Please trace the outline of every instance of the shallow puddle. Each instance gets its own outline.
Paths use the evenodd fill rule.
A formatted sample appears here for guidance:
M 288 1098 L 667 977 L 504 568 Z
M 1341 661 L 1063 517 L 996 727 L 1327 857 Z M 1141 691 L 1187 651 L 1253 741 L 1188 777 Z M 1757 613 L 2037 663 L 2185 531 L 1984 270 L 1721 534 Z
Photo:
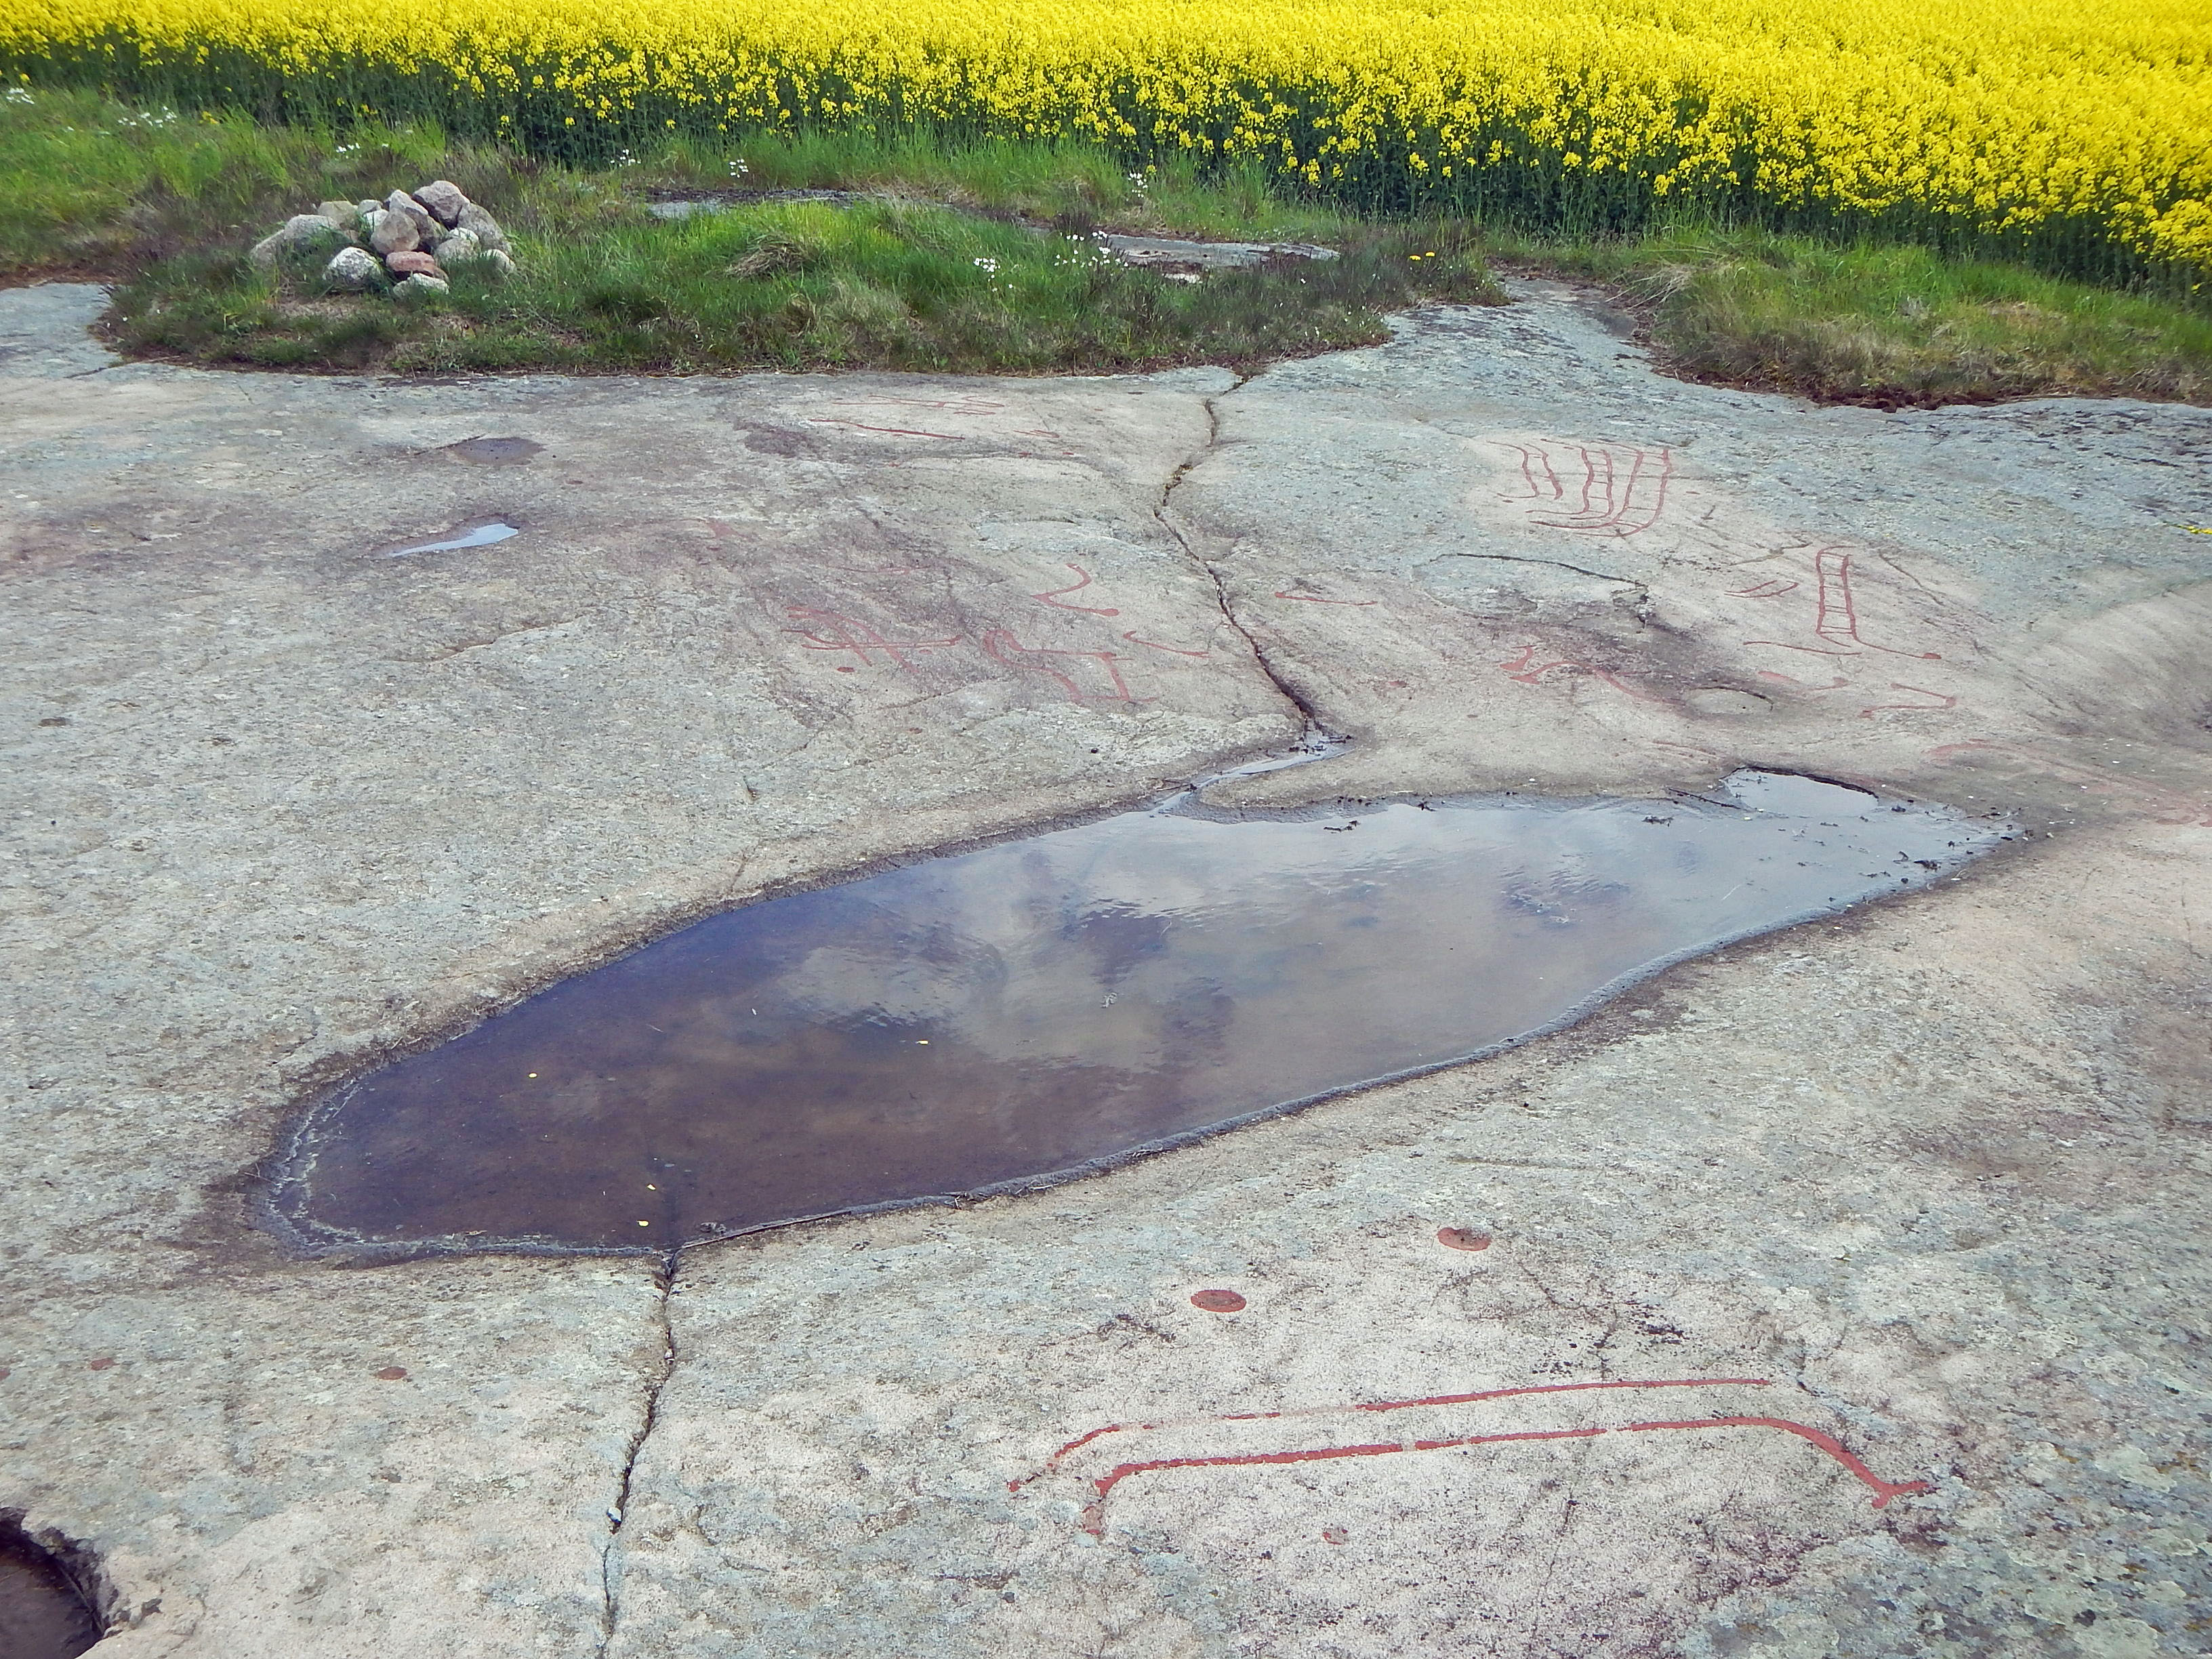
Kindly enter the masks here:
M 1711 800 L 1561 802 L 1498 797 L 1276 816 L 1224 817 L 1182 800 L 732 910 L 552 988 L 445 1045 L 400 1060 L 313 1105 L 301 1120 L 270 1200 L 303 1243 L 654 1249 L 836 1212 L 981 1191 L 1069 1173 L 1359 1085 L 1464 1060 L 1564 1022 L 1662 966 L 1741 938 L 1933 880 L 2001 836 L 2001 828 L 1797 777 L 1742 773 Z
M 11 1524 L 0 1527 L 0 1659 L 74 1659 L 101 1639 L 99 1624 L 60 1564 Z
M 444 446 L 441 453 L 469 465 L 499 466 L 526 465 L 543 451 L 544 447 L 534 441 L 517 436 L 477 436 Z

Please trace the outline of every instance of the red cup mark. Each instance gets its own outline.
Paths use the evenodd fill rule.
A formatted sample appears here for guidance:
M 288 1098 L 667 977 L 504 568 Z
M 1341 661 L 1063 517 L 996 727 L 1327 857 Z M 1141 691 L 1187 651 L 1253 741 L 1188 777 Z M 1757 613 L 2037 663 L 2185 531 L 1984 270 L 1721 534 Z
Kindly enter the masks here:
M 117 1362 L 113 1356 L 106 1356 L 90 1360 L 88 1368 L 96 1371 L 112 1368 Z
M 1480 1251 L 1488 1249 L 1492 1242 L 1492 1237 L 1486 1233 L 1466 1228 L 1446 1226 L 1437 1231 L 1436 1237 L 1439 1243 L 1454 1249 L 1466 1251 Z
M 391 1381 L 406 1380 L 410 1374 L 404 1366 L 392 1365 L 380 1369 L 373 1374 L 378 1380 Z
M 1202 1310 L 1217 1313 L 1234 1313 L 1244 1310 L 1248 1304 L 1245 1297 L 1234 1291 L 1222 1288 L 1209 1288 L 1194 1292 L 1189 1298 L 1191 1304 Z
M 1332 1545 L 1342 1546 L 1348 1541 L 1348 1530 L 1340 1527 L 1329 1527 L 1322 1529 L 1321 1534 L 1323 1540 Z

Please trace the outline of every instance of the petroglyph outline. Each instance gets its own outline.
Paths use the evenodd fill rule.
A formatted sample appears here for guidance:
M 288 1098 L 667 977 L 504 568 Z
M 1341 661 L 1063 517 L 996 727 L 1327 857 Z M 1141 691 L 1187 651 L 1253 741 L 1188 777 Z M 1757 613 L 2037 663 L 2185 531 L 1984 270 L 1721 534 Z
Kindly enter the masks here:
M 1607 1434 L 1752 1426 L 1774 1428 L 1806 1440 L 1875 1492 L 1872 1506 L 1882 1510 L 1895 1498 L 1933 1490 L 1927 1480 L 1897 1482 L 1884 1480 L 1834 1437 L 1810 1425 L 1777 1417 L 1731 1414 L 1703 1419 L 1639 1421 L 1627 1424 L 1529 1431 L 1263 1452 L 1202 1455 L 1121 1462 L 1091 1481 L 1097 1495 L 1082 1516 L 1083 1528 L 1097 1536 L 1103 1533 L 1105 1500 L 1118 1484 L 1137 1474 L 1177 1468 L 1258 1467 L 1528 1441 L 1595 1438 Z M 1466 1393 L 1126 1425 L 1107 1424 L 1065 1443 L 1034 1474 L 1007 1482 L 1012 1492 L 1056 1471 L 1068 1455 L 1109 1434 L 1362 1412 L 1375 1413 L 1488 1401 L 1521 1396 L 1612 1390 L 1717 1387 L 1770 1387 L 1772 1380 L 1749 1376 L 1675 1379 L 1633 1379 L 1547 1385 L 1526 1385 Z

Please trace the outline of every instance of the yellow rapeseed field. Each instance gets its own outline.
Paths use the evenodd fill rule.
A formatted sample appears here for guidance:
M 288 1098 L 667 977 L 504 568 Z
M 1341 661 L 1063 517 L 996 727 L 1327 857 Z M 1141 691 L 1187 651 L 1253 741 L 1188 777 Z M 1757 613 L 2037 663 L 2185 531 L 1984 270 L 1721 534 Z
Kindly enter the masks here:
M 652 134 L 835 126 L 1102 139 L 1136 162 L 1174 152 L 1249 158 L 1368 205 L 1458 209 L 1553 228 L 1626 228 L 1680 201 L 1778 224 L 1854 228 L 1944 241 L 2071 250 L 2067 263 L 2173 264 L 2212 271 L 2212 0 L 0 0 L 0 62 L 10 76 L 299 119 L 416 116 L 568 155 Z

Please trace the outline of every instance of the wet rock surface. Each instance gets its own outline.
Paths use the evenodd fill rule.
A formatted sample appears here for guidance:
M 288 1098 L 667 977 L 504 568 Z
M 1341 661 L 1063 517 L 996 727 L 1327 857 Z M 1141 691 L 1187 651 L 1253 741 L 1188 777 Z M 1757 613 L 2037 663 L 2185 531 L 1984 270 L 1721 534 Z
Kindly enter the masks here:
M 11 808 L 9 1271 L 0 1283 L 0 1501 L 95 1548 L 131 1618 L 99 1650 L 164 1656 L 1087 1652 L 1152 1656 L 1607 1653 L 2134 1656 L 2191 1652 L 2207 1586 L 2202 1470 L 2206 921 L 2212 759 L 2200 658 L 2212 605 L 2206 411 L 2112 401 L 1878 415 L 1671 383 L 1565 292 L 1407 318 L 1391 344 L 1266 371 L 1005 383 L 894 376 L 360 383 L 114 364 L 83 337 L 101 296 L 58 286 L 0 295 Z M 1579 1026 L 1492 1060 L 1352 1096 L 1049 1193 L 781 1230 L 657 1261 L 476 1255 L 345 1269 L 286 1255 L 254 1218 L 258 1169 L 301 1099 L 731 902 L 957 843 L 1096 814 L 1299 738 L 1308 710 L 1352 740 L 1320 761 L 1209 790 L 1217 811 L 1454 793 L 1699 795 L 1738 766 L 1778 767 L 2020 818 L 2022 841 L 1919 892 L 1677 967 Z M 527 466 L 465 466 L 445 450 L 489 434 L 540 445 Z M 386 556 L 494 521 L 526 527 L 501 542 Z

